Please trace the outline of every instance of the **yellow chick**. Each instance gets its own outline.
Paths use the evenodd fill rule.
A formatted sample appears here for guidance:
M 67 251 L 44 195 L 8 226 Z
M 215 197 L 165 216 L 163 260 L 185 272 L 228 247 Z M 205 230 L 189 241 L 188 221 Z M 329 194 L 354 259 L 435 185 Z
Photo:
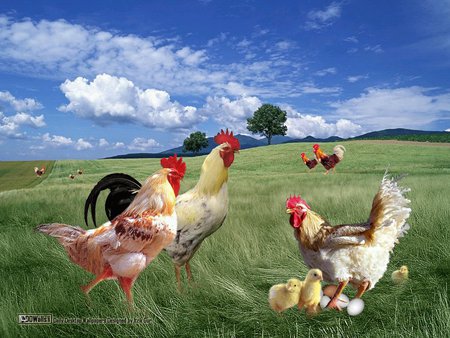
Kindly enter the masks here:
M 392 280 L 395 284 L 400 284 L 405 283 L 408 279 L 408 267 L 404 265 L 405 266 L 401 266 L 399 270 L 394 271 L 391 276 Z
M 279 314 L 283 311 L 294 306 L 298 303 L 302 287 L 302 282 L 299 280 L 294 278 L 288 280 L 287 284 L 278 284 L 271 287 L 269 291 L 269 301 L 271 308 Z
M 321 297 L 321 281 L 323 280 L 322 271 L 318 269 L 311 269 L 308 273 L 305 280 L 303 282 L 302 288 L 298 304 L 298 309 L 300 310 L 305 306 L 307 314 L 313 314 L 317 313 L 319 309 L 319 305 Z

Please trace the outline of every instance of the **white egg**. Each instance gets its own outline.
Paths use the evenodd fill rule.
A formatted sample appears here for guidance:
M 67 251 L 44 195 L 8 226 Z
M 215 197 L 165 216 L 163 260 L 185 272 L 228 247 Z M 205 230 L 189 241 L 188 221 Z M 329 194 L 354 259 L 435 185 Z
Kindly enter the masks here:
M 348 305 L 347 307 L 347 311 L 350 316 L 354 316 L 358 315 L 363 312 L 364 308 L 364 302 L 363 300 L 359 298 L 354 298 L 356 299 L 351 300 Z
M 337 305 L 341 308 L 346 308 L 349 304 L 349 300 L 348 296 L 344 295 L 346 294 L 341 294 L 337 303 Z
M 320 305 L 323 310 L 326 306 L 327 306 L 331 299 L 327 296 L 325 295 L 321 297 Z

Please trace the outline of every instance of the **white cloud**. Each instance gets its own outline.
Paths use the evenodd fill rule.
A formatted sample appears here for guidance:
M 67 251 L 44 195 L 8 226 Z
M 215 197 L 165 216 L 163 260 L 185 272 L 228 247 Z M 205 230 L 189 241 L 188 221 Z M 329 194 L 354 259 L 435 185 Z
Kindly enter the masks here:
M 337 72 L 336 68 L 335 67 L 331 67 L 329 68 L 323 69 L 316 72 L 315 75 L 322 77 L 327 75 L 330 74 L 336 74 Z
M 151 139 L 139 138 L 135 138 L 132 142 L 128 147 L 128 149 L 133 150 L 139 150 L 141 151 L 148 150 L 156 148 L 161 147 L 161 143 L 160 145 L 156 140 L 149 138 Z
M 380 44 L 376 44 L 378 45 L 371 46 L 367 46 L 363 49 L 366 51 L 368 51 L 376 53 L 380 53 L 384 52 L 384 51 L 381 46 Z
M 354 36 L 350 36 L 346 38 L 345 37 L 344 41 L 352 43 L 357 43 L 360 41 Z
M 39 128 L 45 126 L 44 116 L 42 115 L 36 116 L 36 117 L 26 113 L 17 113 L 14 115 L 7 116 L 2 112 L 0 112 L 0 136 L 4 136 L 14 138 L 20 138 L 24 137 L 24 133 L 19 132 L 22 126 L 30 126 L 34 128 Z
M 16 112 L 23 111 L 31 111 L 41 109 L 43 108 L 42 104 L 31 98 L 19 99 L 15 98 L 10 92 L 6 91 L 0 91 L 0 101 L 2 101 L 8 103 Z
M 450 128 L 445 130 L 446 132 L 450 132 Z
M 68 146 L 73 145 L 73 139 L 58 135 L 50 135 L 49 133 L 45 133 L 42 137 L 42 141 L 47 145 L 55 147 Z
M 368 75 L 357 75 L 353 76 L 349 76 L 347 77 L 347 81 L 351 83 L 354 83 L 363 79 L 367 79 L 368 77 Z
M 319 30 L 331 25 L 334 21 L 334 19 L 341 17 L 341 3 L 333 2 L 323 10 L 312 10 L 307 14 L 308 20 L 305 25 L 305 29 L 310 30 Z
M 122 142 L 117 142 L 113 144 L 113 149 L 118 149 L 126 147 L 124 146 L 126 145 Z
M 449 119 L 450 109 L 450 92 L 435 94 L 433 90 L 416 86 L 411 87 L 397 88 L 392 89 L 388 88 L 369 88 L 358 97 L 349 99 L 344 101 L 338 101 L 330 104 L 336 111 L 332 114 L 336 118 L 349 118 L 370 130 L 401 127 L 406 128 L 420 128 L 436 120 L 443 119 Z
M 342 87 L 317 87 L 313 84 L 307 84 L 299 88 L 302 93 L 307 94 L 338 94 L 342 91 Z
M 263 104 L 260 99 L 254 96 L 242 96 L 233 100 L 226 97 L 219 97 L 208 97 L 205 104 L 201 109 L 203 114 L 212 116 L 217 123 L 222 127 L 231 129 L 236 133 L 248 131 L 246 128 L 247 124 L 246 119 L 252 116 L 254 112 Z
M 93 145 L 87 141 L 86 142 L 83 138 L 79 138 L 75 144 L 74 145 L 76 150 L 81 151 L 79 150 L 84 150 L 93 148 Z
M 280 106 L 283 110 L 287 111 L 288 115 L 286 126 L 288 127 L 287 136 L 295 138 L 303 138 L 307 136 L 312 136 L 320 138 L 326 138 L 332 136 L 339 136 L 344 138 L 351 137 L 358 135 L 362 132 L 362 127 L 347 119 L 339 119 L 336 123 L 327 122 L 324 117 L 317 115 L 303 114 L 298 112 L 293 108 L 289 106 Z
M 99 141 L 98 146 L 101 147 L 105 147 L 109 146 L 109 142 L 106 139 L 102 138 Z
M 81 76 L 72 81 L 66 80 L 60 87 L 70 104 L 60 107 L 60 111 L 73 112 L 79 116 L 91 119 L 100 125 L 104 125 L 114 122 L 126 122 L 153 128 L 166 129 L 189 128 L 193 125 L 204 120 L 195 107 L 182 105 L 175 101 L 171 101 L 170 94 L 162 90 L 150 89 L 142 89 L 138 87 L 131 81 L 122 77 L 117 77 L 106 74 L 100 74 L 91 82 Z

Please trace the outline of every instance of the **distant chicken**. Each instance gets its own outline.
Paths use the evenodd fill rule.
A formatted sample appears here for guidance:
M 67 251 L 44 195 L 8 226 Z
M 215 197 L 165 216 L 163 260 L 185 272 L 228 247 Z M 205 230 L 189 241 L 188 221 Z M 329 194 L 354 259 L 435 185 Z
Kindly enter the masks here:
M 42 167 L 40 170 L 38 167 L 34 167 L 34 171 L 37 177 L 41 177 L 45 172 L 45 167 Z
M 314 159 L 310 160 L 306 155 L 305 153 L 301 153 L 301 157 L 304 163 L 310 170 L 315 168 L 317 164 L 318 163 L 316 159 Z
M 74 179 L 75 177 L 75 175 L 74 174 L 70 174 L 69 177 L 70 179 Z
M 359 289 L 355 297 L 360 298 L 364 292 L 373 288 L 386 271 L 391 252 L 400 237 L 404 235 L 410 226 L 406 223 L 411 211 L 408 205 L 410 201 L 404 197 L 404 193 L 410 190 L 399 187 L 397 183 L 399 179 L 389 179 L 386 174 L 382 180 L 380 187 L 374 198 L 368 222 L 356 224 L 332 226 L 322 217 L 310 209 L 309 205 L 300 196 L 289 197 L 286 203 L 286 210 L 290 215 L 290 223 L 294 230 L 294 235 L 298 242 L 300 251 L 307 266 L 311 268 L 317 268 L 322 271 L 324 280 L 331 283 L 338 282 L 338 288 L 327 307 L 340 309 L 337 304 L 340 295 L 348 282 Z
M 204 239 L 212 234 L 220 228 L 226 218 L 228 210 L 228 190 L 227 186 L 228 176 L 228 168 L 233 164 L 235 153 L 239 152 L 240 146 L 239 140 L 227 129 L 225 133 L 223 130 L 214 137 L 214 141 L 218 144 L 205 159 L 201 169 L 200 177 L 195 187 L 176 198 L 176 206 L 178 221 L 178 229 L 175 240 L 165 249 L 174 262 L 178 289 L 181 290 L 181 268 L 185 266 L 189 283 L 192 278 L 191 268 L 189 263 L 195 253 L 199 248 Z M 107 217 L 112 218 L 132 201 L 136 193 L 140 188 L 140 183 L 131 176 L 124 174 L 111 174 L 100 180 L 92 190 L 85 203 L 85 217 L 86 225 L 89 206 L 95 225 L 95 205 L 100 192 L 106 189 L 110 189 L 105 205 Z
M 84 269 L 96 275 L 95 279 L 87 285 L 81 288 L 87 294 L 100 282 L 107 279 L 117 279 L 126 296 L 131 307 L 133 300 L 131 290 L 134 283 L 139 275 L 152 261 L 174 238 L 177 232 L 177 218 L 175 210 L 175 202 L 180 186 L 180 182 L 185 174 L 186 164 L 174 156 L 160 160 L 163 168 L 148 178 L 132 202 L 125 211 L 109 222 L 96 229 L 88 230 L 64 224 L 55 223 L 39 225 L 36 230 L 54 237 L 63 245 L 71 260 Z
M 82 175 L 83 174 L 83 170 L 82 169 L 78 169 L 77 172 L 78 175 Z
M 346 151 L 345 147 L 341 145 L 338 145 L 333 148 L 333 152 L 335 152 L 331 155 L 328 155 L 323 152 L 318 144 L 314 144 L 313 146 L 313 150 L 315 154 L 315 156 L 318 162 L 319 162 L 323 165 L 326 170 L 325 175 L 328 174 L 329 170 L 333 169 L 333 173 L 335 173 L 335 166 L 342 160 L 344 156 L 344 152 Z
M 392 281 L 396 284 L 401 284 L 405 283 L 408 279 L 409 271 L 408 272 L 408 267 L 404 265 L 405 266 L 401 266 L 399 270 L 394 271 L 391 276 Z

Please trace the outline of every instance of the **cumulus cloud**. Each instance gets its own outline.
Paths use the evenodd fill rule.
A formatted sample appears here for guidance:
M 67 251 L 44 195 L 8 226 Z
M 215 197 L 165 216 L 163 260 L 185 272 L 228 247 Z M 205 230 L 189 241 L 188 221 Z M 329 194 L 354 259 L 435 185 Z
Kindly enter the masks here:
M 305 30 L 319 30 L 324 28 L 333 24 L 335 20 L 341 16 L 342 9 L 341 4 L 336 2 L 333 2 L 323 10 L 314 10 L 310 11 L 307 15 L 308 19 L 305 25 Z
M 91 119 L 102 126 L 114 122 L 127 122 L 152 128 L 167 129 L 180 129 L 187 128 L 206 119 L 198 113 L 196 108 L 191 106 L 184 106 L 177 102 L 171 100 L 169 93 L 165 91 L 154 89 L 142 89 L 126 78 L 113 76 L 106 74 L 96 75 L 94 80 L 90 82 L 85 78 L 79 77 L 72 81 L 67 80 L 59 87 L 69 101 L 68 105 L 63 105 L 59 109 L 65 112 L 72 112 L 79 116 Z
M 0 101 L 4 102 L 8 104 L 17 112 L 22 111 L 20 112 L 28 111 L 28 112 L 36 110 L 41 109 L 43 108 L 42 104 L 35 100 L 31 98 L 19 99 L 15 98 L 10 92 L 6 91 L 0 91 Z
M 324 117 L 317 115 L 313 115 L 300 113 L 290 106 L 282 106 L 282 109 L 288 113 L 288 117 L 285 125 L 288 127 L 287 136 L 295 138 L 303 138 L 307 136 L 312 136 L 320 138 L 326 138 L 332 136 L 339 136 L 345 138 L 359 135 L 363 130 L 361 126 L 347 119 L 339 119 L 334 123 L 326 121 Z
M 4 136 L 14 138 L 24 138 L 24 133 L 20 132 L 21 126 L 29 126 L 35 128 L 39 128 L 45 126 L 44 116 L 42 115 L 36 116 L 36 117 L 26 113 L 17 113 L 14 115 L 7 116 L 2 112 L 0 112 L 0 136 Z
M 433 90 L 417 86 L 397 88 L 392 89 L 388 88 L 369 88 L 358 97 L 342 101 L 334 102 L 330 104 L 336 111 L 332 114 L 336 118 L 350 118 L 357 123 L 365 126 L 370 130 L 401 127 L 406 128 L 420 128 L 437 120 L 442 119 L 449 119 L 450 109 L 450 92 L 437 93 Z
M 151 139 L 139 138 L 135 138 L 132 142 L 128 147 L 128 149 L 133 150 L 139 150 L 141 151 L 148 150 L 160 147 L 162 146 L 155 140 L 150 138 Z
M 106 139 L 102 138 L 101 138 L 98 143 L 98 146 L 101 147 L 105 147 L 109 146 L 109 142 Z
M 79 150 L 84 150 L 93 148 L 93 145 L 87 141 L 82 138 L 80 138 L 75 142 L 74 146 L 76 150 L 81 151 Z
M 216 96 L 214 97 L 208 97 L 204 106 L 200 109 L 203 114 L 212 116 L 217 123 L 222 127 L 227 127 L 231 129 L 236 133 L 241 132 L 246 132 L 246 119 L 252 116 L 253 114 L 262 104 L 259 98 L 254 96 L 242 96 L 233 100 L 227 97 L 220 97 Z

